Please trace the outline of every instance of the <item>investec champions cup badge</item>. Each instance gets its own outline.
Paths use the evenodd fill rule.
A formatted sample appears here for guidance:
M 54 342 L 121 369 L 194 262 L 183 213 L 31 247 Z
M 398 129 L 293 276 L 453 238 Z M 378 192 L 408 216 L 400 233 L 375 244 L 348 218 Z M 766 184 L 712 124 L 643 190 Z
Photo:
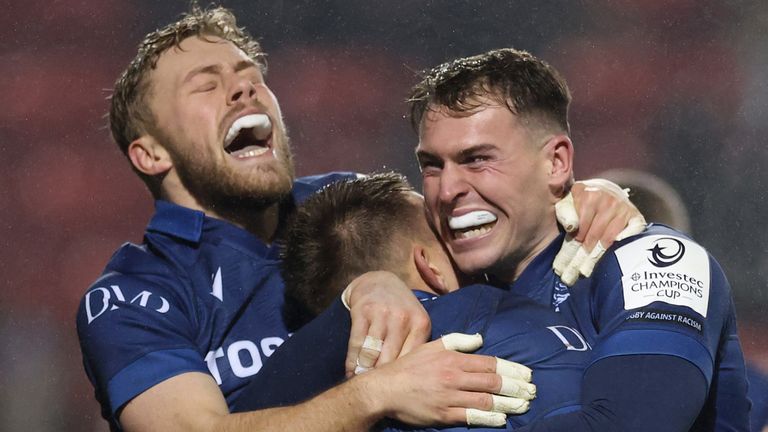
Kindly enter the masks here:
M 706 318 L 709 297 L 710 283 L 709 259 L 705 250 L 700 246 L 684 238 L 655 235 L 638 239 L 616 250 L 616 254 L 622 273 L 622 285 L 626 310 L 642 307 L 657 301 L 676 305 L 689 307 Z

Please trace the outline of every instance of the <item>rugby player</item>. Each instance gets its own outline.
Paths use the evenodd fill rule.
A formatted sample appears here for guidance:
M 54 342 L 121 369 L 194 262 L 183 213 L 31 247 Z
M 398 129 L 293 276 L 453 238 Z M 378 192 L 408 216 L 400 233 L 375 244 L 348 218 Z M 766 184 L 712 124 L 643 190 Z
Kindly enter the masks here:
M 652 226 L 641 234 L 615 244 L 591 275 L 568 289 L 551 269 L 555 253 L 565 239 L 556 222 L 554 203 L 568 191 L 572 176 L 574 149 L 569 135 L 568 110 L 571 98 L 565 81 L 548 64 L 523 51 L 502 49 L 441 64 L 427 73 L 411 92 L 411 120 L 419 135 L 418 155 L 428 216 L 460 270 L 468 274 L 486 274 L 499 285 L 556 309 L 566 301 L 593 351 L 582 382 L 582 410 L 545 419 L 521 430 L 622 430 L 747 430 L 749 405 L 746 396 L 743 355 L 738 341 L 731 290 L 719 264 L 700 246 L 678 231 L 662 226 Z
M 390 294 L 398 289 L 409 294 L 407 287 L 358 286 L 351 300 L 353 321 L 364 317 L 365 327 L 386 333 L 389 359 L 412 350 L 407 359 L 349 381 L 312 400 L 293 407 L 230 415 L 229 408 L 240 392 L 289 334 L 280 312 L 283 302 L 283 284 L 278 271 L 279 258 L 275 241 L 295 204 L 327 183 L 355 175 L 338 173 L 295 180 L 291 155 L 278 102 L 264 81 L 265 61 L 259 45 L 235 23 L 234 16 L 227 9 L 194 10 L 180 20 L 147 35 L 136 56 L 118 80 L 111 100 L 110 125 L 113 137 L 156 200 L 156 212 L 149 223 L 142 244 L 126 244 L 115 253 L 101 276 L 85 293 L 76 318 L 85 369 L 94 386 L 104 415 L 113 430 L 302 430 L 363 430 L 385 415 L 419 424 L 465 420 L 465 408 L 491 409 L 491 394 L 502 388 L 493 357 L 454 353 L 435 356 L 435 344 L 417 348 L 429 335 L 428 317 L 414 296 Z M 453 397 L 454 404 L 429 402 L 420 389 L 426 381 Z M 462 378 L 454 381 L 443 380 L 446 373 Z
M 537 418 L 578 409 L 581 375 L 590 354 L 585 340 L 566 311 L 556 312 L 547 305 L 541 305 L 521 294 L 508 293 L 495 287 L 475 284 L 461 288 L 449 257 L 425 219 L 423 198 L 415 193 L 401 176 L 390 173 L 335 183 L 310 197 L 300 206 L 287 232 L 282 266 L 291 313 L 306 321 L 325 311 L 285 342 L 258 376 L 241 395 L 234 409 L 238 411 L 294 404 L 329 388 L 344 379 L 344 361 L 350 326 L 349 316 L 338 298 L 338 291 L 362 272 L 376 269 L 390 271 L 400 276 L 414 291 L 430 315 L 434 340 L 451 333 L 480 334 L 485 344 L 478 352 L 525 364 L 533 370 L 538 397 L 530 402 L 530 410 L 524 414 L 505 417 L 500 413 L 489 414 L 497 426 L 519 427 Z M 514 395 L 516 399 L 496 398 L 497 402 L 525 406 L 534 389 L 527 385 L 527 393 Z

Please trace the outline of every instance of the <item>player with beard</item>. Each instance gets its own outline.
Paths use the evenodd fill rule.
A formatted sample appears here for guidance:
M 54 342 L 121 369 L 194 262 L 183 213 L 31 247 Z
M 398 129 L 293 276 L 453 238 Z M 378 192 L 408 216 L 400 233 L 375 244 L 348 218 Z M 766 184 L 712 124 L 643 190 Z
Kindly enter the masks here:
M 276 244 L 285 218 L 300 200 L 330 182 L 355 176 L 339 173 L 294 180 L 289 144 L 277 100 L 264 81 L 265 63 L 260 47 L 237 25 L 231 12 L 220 8 L 205 11 L 196 9 L 178 21 L 147 35 L 136 57 L 117 81 L 111 102 L 110 127 L 115 140 L 156 200 L 156 211 L 148 225 L 142 244 L 125 244 L 113 256 L 101 277 L 87 290 L 78 311 L 77 325 L 86 372 L 94 385 L 104 415 L 113 430 L 363 430 L 385 415 L 416 424 L 464 422 L 467 408 L 491 409 L 491 394 L 500 390 L 502 381 L 492 357 L 445 352 L 439 342 L 420 346 L 429 334 L 428 317 L 405 286 L 358 286 L 351 298 L 353 322 L 363 315 L 366 328 L 376 329 L 384 343 L 380 363 L 394 359 L 402 351 L 411 353 L 376 371 L 351 380 L 307 402 L 292 407 L 230 415 L 229 408 L 242 389 L 289 334 L 280 312 L 283 304 L 283 283 L 278 272 L 279 259 Z M 447 397 L 435 403 L 426 396 L 424 388 L 440 389 Z M 457 380 L 442 379 L 449 374 Z

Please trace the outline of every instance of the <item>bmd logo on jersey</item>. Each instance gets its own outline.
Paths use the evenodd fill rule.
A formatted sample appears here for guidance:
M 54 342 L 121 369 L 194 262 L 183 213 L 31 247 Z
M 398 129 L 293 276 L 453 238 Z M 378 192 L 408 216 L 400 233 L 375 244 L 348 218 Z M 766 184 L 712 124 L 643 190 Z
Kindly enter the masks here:
M 617 249 L 615 254 L 622 273 L 622 284 L 625 310 L 636 309 L 657 302 L 688 307 L 706 318 L 709 300 L 710 280 L 709 257 L 706 251 L 696 243 L 681 237 L 652 235 L 637 239 Z
M 119 309 L 118 304 L 129 305 L 137 305 L 143 308 L 151 309 L 159 313 L 164 314 L 168 312 L 170 308 L 170 304 L 164 297 L 157 295 L 145 290 L 136 295 L 128 302 L 121 289 L 118 285 L 110 285 L 110 288 L 102 287 L 98 287 L 91 290 L 85 295 L 85 306 L 88 323 L 89 324 L 107 311 L 113 311 Z
M 670 237 L 665 237 L 657 240 L 652 248 L 647 250 L 651 252 L 651 256 L 647 259 L 655 266 L 661 268 L 668 267 L 680 261 L 683 257 L 685 253 L 685 246 L 680 240 Z

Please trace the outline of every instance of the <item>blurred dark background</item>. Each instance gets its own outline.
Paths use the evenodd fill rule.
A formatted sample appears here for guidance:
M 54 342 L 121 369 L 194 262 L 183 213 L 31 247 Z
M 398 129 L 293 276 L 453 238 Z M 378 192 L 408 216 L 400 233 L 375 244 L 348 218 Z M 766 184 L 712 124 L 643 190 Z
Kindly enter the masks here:
M 361 171 L 399 169 L 416 184 L 420 182 L 413 155 L 416 138 L 406 122 L 404 98 L 414 79 L 414 72 L 452 58 L 504 46 L 525 49 L 550 62 L 566 76 L 574 94 L 571 124 L 577 151 L 577 177 L 585 178 L 610 168 L 627 167 L 650 171 L 678 189 L 691 213 L 693 236 L 719 259 L 733 284 L 745 352 L 758 366 L 768 369 L 768 260 L 766 141 L 768 130 L 768 3 L 759 1 L 665 0 L 561 1 L 540 0 L 514 1 L 400 0 L 380 1 L 240 1 L 222 1 L 239 15 L 239 23 L 261 38 L 271 66 L 267 81 L 279 98 L 292 137 L 300 176 L 336 169 Z M 187 8 L 188 1 L 96 0 L 9 0 L 0 12 L 0 204 L 0 357 L 0 430 L 107 431 L 82 368 L 74 327 L 74 315 L 79 299 L 121 242 L 140 240 L 153 206 L 149 196 L 105 130 L 106 96 L 144 34 L 174 19 Z

